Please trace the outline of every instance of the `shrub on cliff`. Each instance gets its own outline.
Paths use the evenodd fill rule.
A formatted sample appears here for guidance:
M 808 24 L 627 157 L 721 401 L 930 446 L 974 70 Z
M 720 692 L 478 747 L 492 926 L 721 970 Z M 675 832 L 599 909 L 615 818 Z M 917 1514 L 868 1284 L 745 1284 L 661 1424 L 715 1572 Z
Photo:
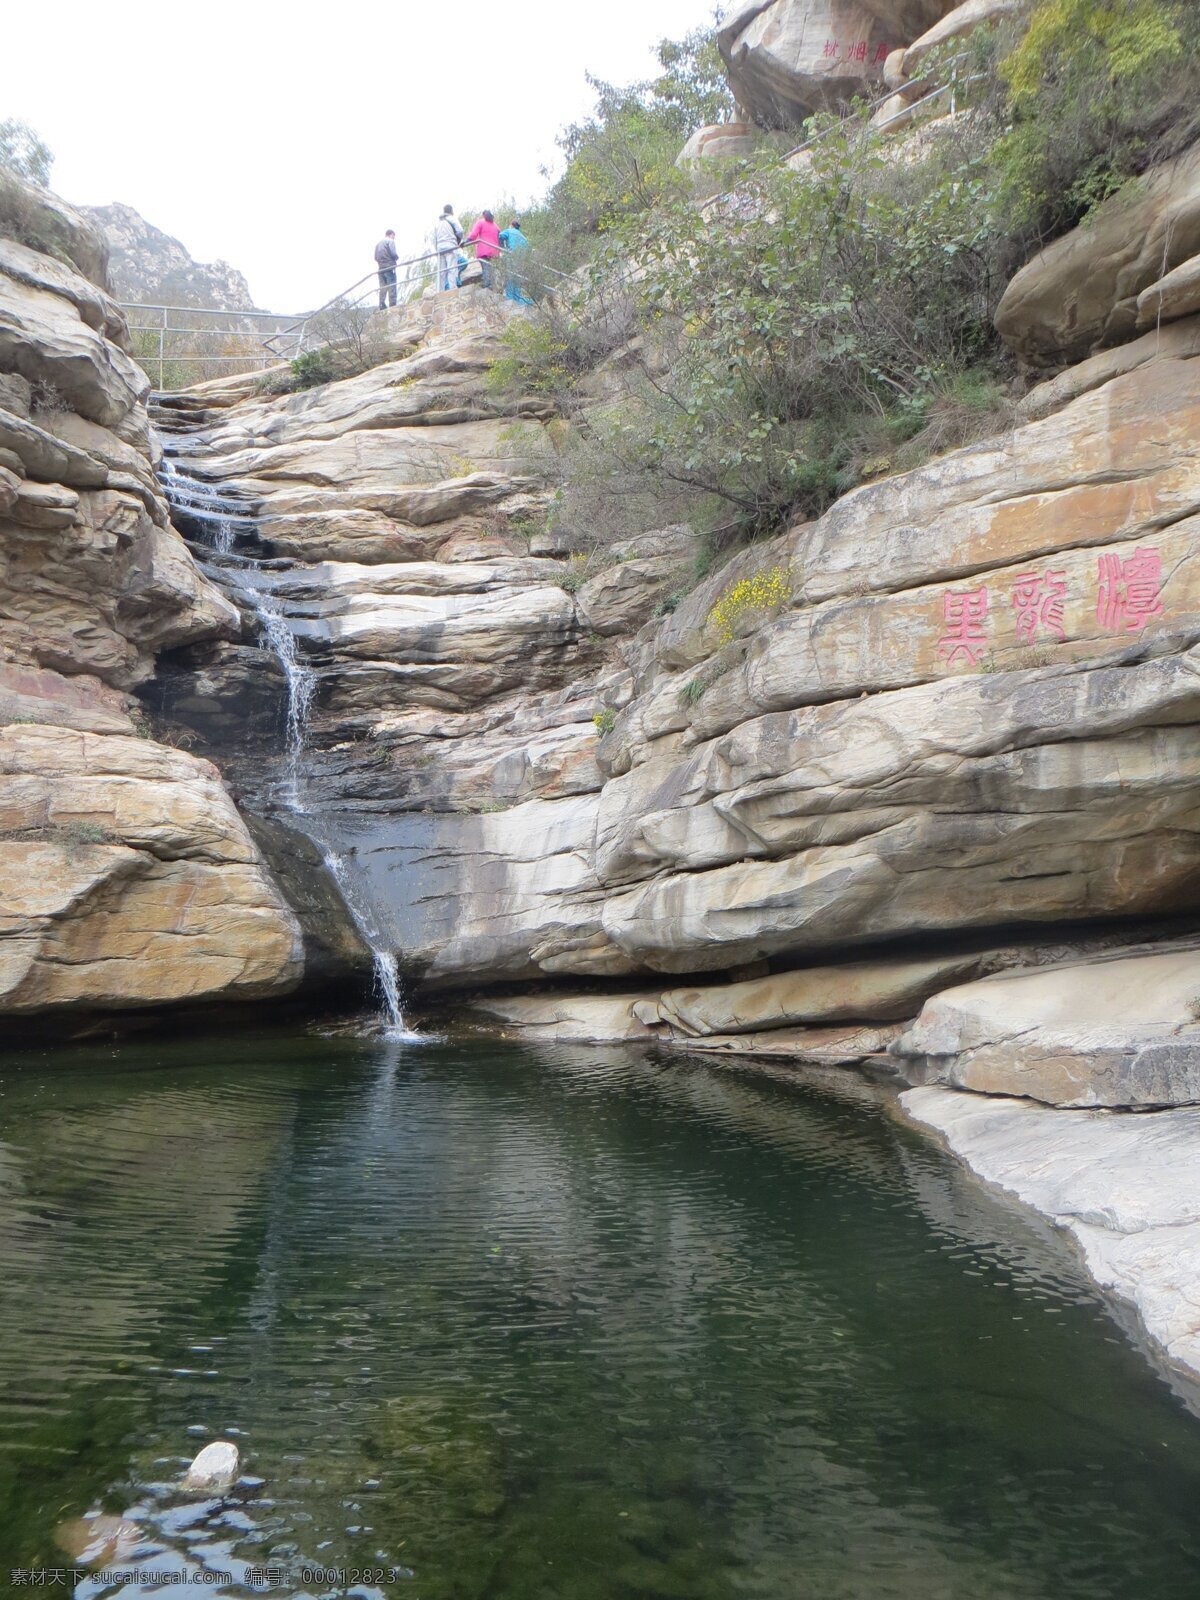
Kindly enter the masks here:
M 864 458 L 921 431 L 939 397 L 991 352 L 991 318 L 1008 266 L 995 235 L 996 180 L 988 161 L 988 140 L 974 123 L 954 123 L 915 159 L 899 160 L 869 130 L 866 110 L 841 121 L 832 120 L 804 172 L 763 161 L 749 183 L 712 208 L 700 209 L 689 198 L 661 199 L 652 215 L 617 225 L 574 296 L 557 298 L 557 337 L 548 345 L 550 320 L 513 330 L 502 377 L 552 392 L 575 418 L 576 455 L 608 457 L 615 493 L 601 468 L 592 473 L 612 503 L 636 501 L 639 490 L 664 504 L 647 525 L 696 516 L 707 505 L 709 525 L 751 533 L 773 527 L 790 511 L 816 514 L 857 478 Z M 610 321 L 618 288 L 631 304 L 630 328 L 617 359 L 587 388 L 577 383 L 591 347 L 610 352 L 599 325 Z M 579 525 L 587 521 L 577 504 L 590 474 L 573 470 L 563 513 Z
M 39 203 L 37 190 L 46 188 L 54 158 L 49 148 L 29 125 L 15 118 L 0 120 L 0 237 L 6 237 L 49 255 L 62 255 L 60 228 L 52 212 Z
M 727 538 L 770 530 L 795 513 L 814 515 L 863 477 L 903 467 L 1008 425 L 1008 360 L 994 332 L 993 312 L 1009 277 L 1038 241 L 1068 228 L 1115 187 L 1200 131 L 1194 86 L 1200 73 L 1200 8 L 1163 0 L 1037 0 L 1003 27 L 978 29 L 966 51 L 950 47 L 921 66 L 934 80 L 954 78 L 957 114 L 886 139 L 871 130 L 867 106 L 809 123 L 810 147 L 796 166 L 763 154 L 704 208 L 680 179 L 622 191 L 598 212 L 592 257 L 572 287 L 551 297 L 542 322 L 514 329 L 497 381 L 550 394 L 575 422 L 557 514 L 573 536 L 607 537 L 686 518 Z M 604 119 L 604 140 L 634 125 L 632 105 L 617 96 Z M 626 331 L 614 341 L 611 306 L 624 296 Z M 549 210 L 562 206 L 562 185 L 550 197 Z
M 1043 239 L 1069 228 L 1133 176 L 1182 149 L 1200 134 L 1196 86 L 1200 73 L 1200 15 L 1197 7 L 1165 0 L 1130 0 L 1119 6 L 1108 0 L 1040 0 L 1019 23 L 984 39 L 985 70 L 992 73 L 998 113 L 1006 125 L 996 143 L 994 157 L 1002 182 L 1005 224 L 1016 233 L 1029 228 Z

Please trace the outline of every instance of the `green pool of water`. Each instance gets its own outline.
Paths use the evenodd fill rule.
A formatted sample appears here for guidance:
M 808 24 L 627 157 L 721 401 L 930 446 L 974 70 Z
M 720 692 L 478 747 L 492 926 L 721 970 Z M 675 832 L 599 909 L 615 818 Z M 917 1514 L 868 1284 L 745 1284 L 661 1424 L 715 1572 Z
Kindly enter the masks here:
M 1124 1337 L 1059 1239 L 993 1198 L 866 1093 L 624 1051 L 525 1050 L 493 1044 L 409 1046 L 293 1034 L 0 1057 L 0 1593 L 13 1569 L 70 1567 L 56 1529 L 93 1511 L 123 1514 L 141 1530 L 126 1569 L 193 1576 L 161 1593 L 407 1596 L 424 1600 L 717 1600 L 1009 1600 L 1193 1600 L 1200 1590 L 1200 1425 Z M 248 1476 L 228 1498 L 196 1501 L 178 1495 L 179 1475 L 203 1441 L 235 1439 Z M 109 1570 L 69 1579 L 79 1600 L 135 1592 Z

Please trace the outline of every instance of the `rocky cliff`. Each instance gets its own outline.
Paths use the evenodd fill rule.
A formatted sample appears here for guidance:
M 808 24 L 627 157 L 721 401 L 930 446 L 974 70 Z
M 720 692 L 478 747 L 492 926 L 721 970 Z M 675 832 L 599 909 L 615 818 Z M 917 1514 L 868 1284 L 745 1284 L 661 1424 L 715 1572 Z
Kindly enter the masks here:
M 380 319 L 387 359 L 364 374 L 298 393 L 273 394 L 254 376 L 215 382 L 153 402 L 106 284 L 105 245 L 85 219 L 34 190 L 44 246 L 0 240 L 0 1011 L 34 1019 L 272 997 L 393 960 L 431 1005 L 470 1002 L 496 1025 L 528 1038 L 635 1039 L 733 1055 L 876 1066 L 909 1083 L 908 1108 L 989 1177 L 1071 1223 L 1101 1278 L 1135 1300 L 1162 1343 L 1200 1371 L 1191 1284 L 1161 1230 L 1200 1229 L 1200 1210 L 1175 1190 L 1136 1200 L 1150 1166 L 1191 1162 L 1194 1114 L 1119 1120 L 1121 1112 L 1200 1102 L 1200 565 L 1200 235 L 1194 151 L 1115 197 L 1089 225 L 1040 252 L 1011 282 L 996 322 L 1035 382 L 1005 434 L 849 492 L 821 516 L 742 551 L 688 590 L 695 540 L 689 527 L 648 528 L 585 563 L 548 521 L 566 425 L 539 395 L 503 395 L 488 381 L 507 319 L 527 313 L 479 288 L 423 298 Z M 1126 1188 L 1097 1199 L 1086 1151 L 1119 1156 Z
M 1200 862 L 1196 803 L 1200 582 L 1192 553 L 1200 502 L 1198 324 L 1188 316 L 1033 389 L 1011 433 L 849 493 L 823 517 L 740 554 L 662 617 L 651 614 L 687 565 L 688 529 L 653 530 L 614 549 L 610 563 L 584 583 L 544 522 L 559 426 L 535 398 L 501 405 L 484 381 L 506 308 L 480 290 L 391 313 L 396 359 L 356 379 L 272 400 L 233 380 L 163 402 L 174 470 L 240 509 L 231 551 L 206 560 L 243 616 L 241 638 L 214 636 L 170 651 L 145 695 L 156 714 L 194 729 L 253 809 L 300 823 L 340 856 L 380 936 L 426 993 L 471 990 L 493 1014 L 537 1036 L 676 1038 L 701 1048 L 903 1063 L 911 1081 L 973 1082 L 1068 1103 L 1159 1103 L 1200 1093 L 1188 997 L 1110 1009 L 1107 1075 L 1078 1070 L 1095 1043 L 1069 1005 L 1043 1036 L 1016 1023 L 988 1050 L 964 999 L 905 1032 L 926 1001 L 958 983 L 987 988 L 1024 970 L 1082 962 L 1078 996 L 1088 994 L 1093 968 L 1143 989 L 1159 960 L 1187 972 Z M 265 613 L 282 621 L 306 679 L 302 794 L 286 793 L 262 743 L 293 677 L 280 669 L 268 694 L 254 637 Z M 1191 167 L 1164 178 L 1178 198 Z M 1055 250 L 1029 272 L 1057 272 Z M 1015 1017 L 1026 989 L 1006 989 Z
M 478 290 L 425 298 L 386 317 L 390 359 L 357 378 L 273 397 L 254 378 L 231 379 L 160 399 L 155 416 L 168 450 L 161 464 L 120 315 L 101 285 L 59 256 L 0 242 L 8 317 L 0 326 L 5 408 L 1 418 L 8 768 L 19 777 L 6 846 L 31 863 L 38 906 L 14 906 L 11 1009 L 148 1004 L 185 995 L 286 991 L 302 971 L 296 913 L 305 920 L 310 977 L 363 959 L 326 872 L 331 865 L 373 938 L 428 995 L 467 990 L 508 1025 L 538 1034 L 686 1039 L 695 1047 L 900 1065 L 909 1079 L 1032 1093 L 1054 1103 L 1151 1103 L 1195 1097 L 1187 943 L 1200 873 L 1195 786 L 1200 591 L 1191 549 L 1199 502 L 1194 303 L 1171 285 L 1189 274 L 1193 157 L 1186 156 L 1089 229 L 1049 250 L 1013 282 L 999 320 L 1016 348 L 1083 354 L 1084 362 L 1032 390 L 1009 434 L 849 493 L 822 517 L 739 554 L 670 610 L 694 547 L 689 528 L 649 529 L 585 568 L 546 525 L 564 426 L 539 397 L 502 398 L 487 381 L 512 304 Z M 1040 968 L 1076 961 L 1085 995 L 1096 963 L 1161 999 L 1106 1015 L 1105 1073 L 1078 1068 L 1095 1050 L 1067 1013 L 1013 1024 Z M 148 896 L 164 925 L 140 948 L 124 930 Z M 1086 317 L 1053 289 L 1064 273 L 1091 288 Z M 1119 254 L 1113 239 L 1152 239 L 1158 226 L 1178 247 Z M 1138 339 L 1135 312 L 1150 296 L 1162 324 Z M 77 258 L 103 255 L 77 218 Z M 183 750 L 143 739 L 146 715 Z
M 744 1058 L 877 1066 L 911 1084 L 902 1105 L 981 1174 L 1071 1230 L 1098 1282 L 1130 1303 L 1169 1367 L 1200 1375 L 1193 1105 L 1200 1099 L 1200 809 L 1200 588 L 1194 551 L 1200 520 L 1200 340 L 1188 156 L 1037 257 L 1014 281 L 999 318 L 1007 339 L 1042 374 L 1007 434 L 852 491 L 821 517 L 738 554 L 668 611 L 689 567 L 690 529 L 651 530 L 613 547 L 607 565 L 583 568 L 545 526 L 562 427 L 535 398 L 500 404 L 485 381 L 506 309 L 482 291 L 461 291 L 388 314 L 394 359 L 360 378 L 273 400 L 235 379 L 163 402 L 179 518 L 241 623 L 167 651 L 140 694 L 165 725 L 188 728 L 219 761 L 258 824 L 308 836 L 337 871 L 363 922 L 434 1005 L 465 998 L 499 1027 L 526 1039 L 638 1040 Z
M 221 258 L 211 263 L 197 263 L 182 243 L 144 219 L 134 208 L 117 202 L 106 206 L 81 208 L 81 213 L 100 230 L 109 248 L 109 281 L 113 294 L 123 302 L 246 311 L 256 309 L 244 275 Z
M 238 612 L 199 571 L 169 518 L 155 475 L 157 453 L 145 412 L 149 383 L 129 355 L 125 319 L 107 291 L 104 243 L 87 220 L 39 190 L 28 191 L 22 230 L 44 240 L 44 250 L 0 237 L 0 1009 L 11 1014 L 66 1014 L 284 994 L 296 986 L 303 968 L 300 930 L 213 766 L 201 757 L 154 741 L 133 691 L 151 677 L 159 652 L 237 633 Z

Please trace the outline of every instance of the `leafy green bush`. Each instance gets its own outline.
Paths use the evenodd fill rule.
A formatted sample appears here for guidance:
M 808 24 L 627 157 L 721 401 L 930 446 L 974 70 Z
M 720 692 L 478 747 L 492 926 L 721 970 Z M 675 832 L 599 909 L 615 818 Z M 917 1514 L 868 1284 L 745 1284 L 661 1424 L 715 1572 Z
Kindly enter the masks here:
M 994 159 L 1001 178 L 1007 225 L 1045 237 L 1071 227 L 1134 175 L 1192 142 L 1200 131 L 1195 87 L 1200 69 L 1200 17 L 1195 6 L 1159 0 L 1040 0 L 1022 21 L 996 34 L 993 44 L 994 70 L 1005 128 L 996 142 Z
M 689 199 L 661 200 L 654 214 L 617 227 L 568 306 L 577 350 L 587 347 L 587 328 L 603 318 L 618 280 L 631 303 L 630 324 L 640 337 L 606 373 L 606 405 L 579 406 L 575 431 L 613 466 L 604 489 L 630 499 L 641 489 L 670 507 L 670 520 L 685 517 L 725 533 L 753 534 L 773 527 L 792 510 L 815 515 L 858 479 L 864 442 L 886 417 L 910 435 L 920 431 L 933 398 L 993 351 L 992 313 L 1006 277 L 1003 244 L 995 235 L 996 187 L 984 134 L 958 122 L 941 137 L 928 139 L 922 159 L 888 160 L 863 111 L 827 127 L 804 172 L 764 161 L 755 169 L 752 187 L 724 209 L 701 211 Z M 559 340 L 548 358 L 546 336 L 530 332 L 512 350 L 508 376 L 532 387 L 555 388 L 568 368 Z M 633 280 L 622 270 L 631 257 L 639 263 Z
M 54 158 L 48 146 L 28 124 L 16 118 L 0 119 L 0 168 L 10 172 L 39 187 L 47 187 Z
M 617 718 L 617 711 L 611 707 L 605 707 L 594 715 L 592 720 L 598 731 L 602 737 L 611 732 L 615 725 Z
M 334 354 L 327 346 L 304 352 L 290 363 L 294 391 L 316 387 L 333 381 L 340 376 Z
M 571 555 L 567 564 L 554 581 L 557 585 L 569 594 L 574 594 L 582 587 L 590 574 L 588 557 L 584 552 Z
M 922 62 L 931 82 L 953 87 L 959 113 L 898 137 L 880 138 L 865 106 L 810 121 L 811 147 L 792 165 L 765 151 L 742 167 L 726 193 L 699 207 L 691 186 L 662 167 L 668 142 L 714 114 L 695 42 L 685 56 L 691 83 L 675 122 L 650 86 L 601 90 L 597 116 L 564 135 L 568 172 L 547 198 L 546 217 L 569 220 L 592 241 L 587 264 L 542 310 L 513 331 L 493 377 L 498 387 L 546 394 L 573 422 L 554 519 L 580 545 L 683 519 L 708 532 L 713 550 L 776 528 L 792 515 L 815 516 L 862 478 L 902 469 L 1010 426 L 1012 366 L 994 331 L 994 309 L 1009 278 L 1040 241 L 1066 230 L 1128 178 L 1200 135 L 1200 7 L 1167 0 L 1031 0 L 1019 13 Z
M 660 71 L 654 79 L 622 87 L 589 78 L 597 99 L 593 115 L 567 127 L 557 140 L 565 158 L 565 171 L 541 204 L 522 211 L 526 232 L 536 250 L 561 271 L 569 271 L 590 257 L 595 241 L 621 220 L 644 215 L 667 198 L 691 192 L 689 180 L 674 164 L 681 148 L 695 129 L 731 117 L 734 106 L 714 39 L 714 29 L 696 29 L 679 41 L 661 40 L 656 51 Z
M 53 211 L 39 203 L 36 192 L 18 177 L 7 172 L 0 165 L 0 236 L 12 239 L 44 254 L 71 264 L 62 234 L 61 223 Z

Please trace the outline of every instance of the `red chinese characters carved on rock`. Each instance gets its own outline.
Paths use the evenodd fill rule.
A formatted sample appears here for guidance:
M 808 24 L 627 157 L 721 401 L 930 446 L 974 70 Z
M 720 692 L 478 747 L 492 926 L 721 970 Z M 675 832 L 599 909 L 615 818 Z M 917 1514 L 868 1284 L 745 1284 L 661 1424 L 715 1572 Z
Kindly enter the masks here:
M 1032 644 L 1042 628 L 1062 641 L 1065 637 L 1064 607 L 1067 591 L 1066 574 L 1061 571 L 1048 571 L 1043 574 L 1035 572 L 1020 575 L 1013 581 L 1012 602 L 1016 612 L 1016 631 L 1019 637 Z
M 943 612 L 945 632 L 939 642 L 938 655 L 950 666 L 961 656 L 973 665 L 977 665 L 983 656 L 987 643 L 985 628 L 989 607 L 989 595 L 986 585 L 975 590 L 947 591 L 943 598 Z
M 839 53 L 839 43 L 835 40 L 831 39 L 827 39 L 824 48 L 824 57 L 828 59 L 834 59 L 838 57 Z
M 1161 553 L 1157 547 L 1140 547 L 1124 558 L 1112 553 L 1102 554 L 1098 559 L 1098 579 L 1097 618 L 1101 627 L 1108 631 L 1140 632 L 1150 618 L 1161 615 L 1164 609 L 1160 594 L 1162 579 Z
M 868 54 L 868 42 L 865 38 L 849 46 L 848 60 L 859 62 L 866 62 Z

